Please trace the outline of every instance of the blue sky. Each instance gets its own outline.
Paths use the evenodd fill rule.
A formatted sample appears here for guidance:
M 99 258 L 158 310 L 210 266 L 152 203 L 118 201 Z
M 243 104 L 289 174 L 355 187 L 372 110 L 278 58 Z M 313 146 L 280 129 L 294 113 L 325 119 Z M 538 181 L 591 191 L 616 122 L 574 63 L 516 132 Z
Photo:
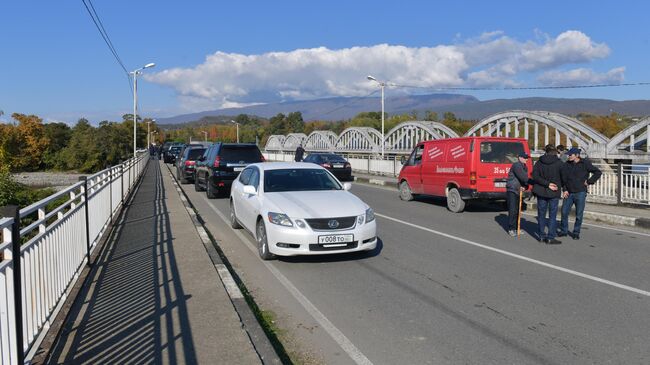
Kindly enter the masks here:
M 650 81 L 649 55 L 650 37 L 647 25 L 648 1 L 545 1 L 541 2 L 513 1 L 335 1 L 150 1 L 96 0 L 92 1 L 125 66 L 131 71 L 151 61 L 157 65 L 139 80 L 139 103 L 143 117 L 161 117 L 228 106 L 322 97 L 368 95 L 376 86 L 364 79 L 367 74 L 402 85 L 426 87 L 507 86 L 531 86 Z M 12 112 L 36 114 L 48 121 L 74 122 L 83 116 L 95 123 L 105 119 L 116 120 L 132 109 L 132 96 L 125 73 L 110 54 L 81 1 L 32 1 L 4 0 L 0 5 L 0 109 L 6 122 Z M 624 99 L 650 99 L 650 86 L 594 89 L 462 92 L 484 99 L 538 96 Z M 393 87 L 387 95 L 424 90 Z

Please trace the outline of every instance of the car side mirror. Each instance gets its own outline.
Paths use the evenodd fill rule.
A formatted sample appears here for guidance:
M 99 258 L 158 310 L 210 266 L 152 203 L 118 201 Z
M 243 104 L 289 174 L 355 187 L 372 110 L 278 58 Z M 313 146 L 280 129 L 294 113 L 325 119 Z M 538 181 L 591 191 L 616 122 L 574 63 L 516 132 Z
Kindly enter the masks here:
M 401 156 L 400 161 L 403 166 L 406 162 L 406 158 L 405 156 Z
M 345 182 L 343 185 L 343 187 L 345 191 L 349 191 L 352 187 L 352 184 L 349 182 Z
M 244 194 L 253 195 L 257 195 L 257 192 L 254 186 L 250 185 L 245 185 L 243 188 L 243 192 Z

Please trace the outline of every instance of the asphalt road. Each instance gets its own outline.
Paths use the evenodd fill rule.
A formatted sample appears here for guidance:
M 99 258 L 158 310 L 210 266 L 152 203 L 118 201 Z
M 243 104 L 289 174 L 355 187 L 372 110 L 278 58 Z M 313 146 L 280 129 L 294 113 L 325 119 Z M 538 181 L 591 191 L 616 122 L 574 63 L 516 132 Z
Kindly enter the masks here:
M 207 200 L 204 193 L 195 192 L 192 185 L 183 185 L 190 200 L 261 307 L 274 313 L 286 347 L 307 363 L 346 364 L 537 364 L 650 363 L 650 232 L 597 225 L 583 226 L 582 240 L 564 239 L 562 245 L 543 245 L 531 237 L 537 225 L 533 216 L 526 216 L 522 225 L 527 234 L 518 240 L 508 236 L 503 227 L 507 212 L 485 205 L 470 206 L 462 215 L 447 212 L 443 201 L 430 199 L 402 203 L 395 190 L 355 184 L 352 191 L 370 205 L 377 213 L 380 247 L 373 253 L 284 259 L 268 262 L 258 259 L 250 232 L 231 230 L 224 220 L 229 214 L 228 199 Z

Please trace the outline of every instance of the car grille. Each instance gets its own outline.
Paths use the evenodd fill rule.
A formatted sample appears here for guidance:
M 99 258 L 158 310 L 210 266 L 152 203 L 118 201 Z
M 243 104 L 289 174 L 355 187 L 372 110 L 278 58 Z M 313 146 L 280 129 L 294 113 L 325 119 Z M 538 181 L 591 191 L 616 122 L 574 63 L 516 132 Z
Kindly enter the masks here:
M 348 229 L 354 227 L 356 219 L 356 217 L 345 217 L 329 218 L 309 219 L 305 219 L 311 228 L 315 230 L 325 230 L 327 231 Z M 332 229 L 329 225 L 329 221 L 336 220 L 338 223 L 338 227 Z
M 345 246 L 342 245 L 338 246 L 328 247 L 327 245 L 315 244 L 310 244 L 309 246 L 309 250 L 312 251 L 333 251 L 351 249 L 357 248 L 358 244 L 358 241 L 348 242 Z

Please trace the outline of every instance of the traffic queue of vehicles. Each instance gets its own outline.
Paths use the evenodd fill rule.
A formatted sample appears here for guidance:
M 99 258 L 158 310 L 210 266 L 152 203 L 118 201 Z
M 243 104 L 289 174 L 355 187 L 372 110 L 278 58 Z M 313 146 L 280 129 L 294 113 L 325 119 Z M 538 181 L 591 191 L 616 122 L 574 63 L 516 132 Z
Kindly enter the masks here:
M 280 256 L 331 254 L 374 250 L 377 246 L 376 223 L 373 210 L 365 203 L 350 192 L 351 184 L 339 182 L 353 179 L 349 162 L 334 153 L 312 153 L 302 162 L 291 163 L 277 162 L 267 163 L 256 144 L 216 143 L 209 146 L 188 146 L 177 159 L 176 176 L 182 184 L 193 182 L 196 191 L 206 191 L 207 198 L 228 197 L 230 206 L 230 224 L 235 229 L 246 228 L 256 240 L 260 258 L 267 260 Z M 398 177 L 399 197 L 403 200 L 411 200 L 419 194 L 446 197 L 448 210 L 458 213 L 463 211 L 468 200 L 504 200 L 506 195 L 506 180 L 510 167 L 520 153 L 530 153 L 526 139 L 500 137 L 463 137 L 419 142 L 408 158 L 402 159 L 403 166 Z

